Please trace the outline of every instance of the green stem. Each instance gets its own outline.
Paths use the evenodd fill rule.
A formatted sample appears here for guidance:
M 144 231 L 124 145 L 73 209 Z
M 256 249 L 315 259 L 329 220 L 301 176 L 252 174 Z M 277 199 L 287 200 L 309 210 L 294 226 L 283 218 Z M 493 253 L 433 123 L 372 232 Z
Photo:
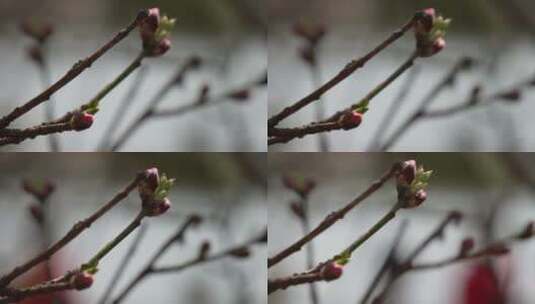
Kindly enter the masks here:
M 92 268 L 96 268 L 100 260 L 105 256 L 112 250 L 140 225 L 142 220 L 145 216 L 145 214 L 142 210 L 131 223 L 116 237 L 108 243 L 91 258 L 87 263 L 83 264 L 81 268 L 83 271 L 88 270 Z
M 92 99 L 89 102 L 82 106 L 82 111 L 90 108 L 94 108 L 98 107 L 100 101 L 110 92 L 116 87 L 141 65 L 142 60 L 145 58 L 145 53 L 141 52 L 131 64 L 120 74 L 110 83 L 107 85 Z
M 398 210 L 400 210 L 402 205 L 398 201 L 392 208 L 389 212 L 385 215 L 375 224 L 363 235 L 358 239 L 351 244 L 343 251 L 339 254 L 332 258 L 331 260 L 334 261 L 345 258 L 349 258 L 356 249 L 357 249 L 370 238 L 390 221 L 394 218 Z

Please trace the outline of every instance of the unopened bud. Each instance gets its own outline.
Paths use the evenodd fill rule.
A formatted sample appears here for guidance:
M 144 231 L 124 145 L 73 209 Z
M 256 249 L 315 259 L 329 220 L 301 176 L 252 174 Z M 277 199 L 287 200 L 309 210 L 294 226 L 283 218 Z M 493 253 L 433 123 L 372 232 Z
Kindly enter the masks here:
M 73 275 L 71 279 L 71 284 L 75 289 L 80 290 L 86 289 L 92 286 L 94 280 L 92 275 L 90 273 L 83 271 L 85 272 L 79 272 Z
M 343 266 L 335 262 L 329 262 L 321 268 L 321 272 L 320 272 L 322 279 L 326 281 L 330 281 L 335 280 L 341 277 L 343 273 Z
M 90 114 L 86 112 L 75 112 L 72 117 L 70 123 L 71 126 L 73 130 L 78 131 L 82 131 L 87 129 L 91 127 L 94 121 L 94 115 Z
M 340 118 L 338 122 L 338 123 L 344 130 L 348 130 L 353 129 L 357 127 L 361 124 L 363 119 L 363 115 L 359 112 L 355 111 L 351 111 L 343 114 Z
M 142 206 L 145 212 L 146 216 L 153 217 L 158 216 L 163 214 L 169 210 L 171 206 L 171 202 L 170 201 L 167 197 L 160 200 L 151 199 L 147 199 L 142 201 Z
M 293 213 L 299 218 L 303 219 L 305 216 L 303 207 L 301 202 L 299 201 L 295 201 L 290 204 L 290 207 Z
M 249 248 L 245 247 L 239 247 L 229 252 L 230 255 L 235 258 L 246 258 L 250 256 L 250 252 Z
M 398 173 L 396 177 L 397 183 L 399 185 L 405 186 L 409 186 L 412 182 L 416 176 L 417 166 L 416 161 L 414 160 L 409 160 L 402 163 L 401 164 L 401 168 Z
M 233 100 L 239 102 L 246 101 L 250 96 L 250 91 L 247 89 L 240 89 L 242 90 L 237 90 L 230 93 L 229 93 L 228 97 Z
M 519 89 L 515 89 L 510 91 L 502 93 L 498 95 L 498 98 L 508 102 L 515 102 L 520 100 L 522 96 L 521 92 Z
M 204 241 L 201 245 L 198 258 L 199 260 L 203 260 L 207 258 L 209 253 L 211 249 L 211 245 L 209 241 Z
M 44 221 L 44 217 L 43 210 L 42 206 L 38 205 L 31 205 L 29 208 L 30 213 L 31 215 L 38 224 L 42 224 Z
M 459 252 L 459 256 L 462 257 L 464 257 L 468 255 L 473 249 L 475 245 L 475 242 L 473 238 L 466 238 L 462 241 L 461 246 Z

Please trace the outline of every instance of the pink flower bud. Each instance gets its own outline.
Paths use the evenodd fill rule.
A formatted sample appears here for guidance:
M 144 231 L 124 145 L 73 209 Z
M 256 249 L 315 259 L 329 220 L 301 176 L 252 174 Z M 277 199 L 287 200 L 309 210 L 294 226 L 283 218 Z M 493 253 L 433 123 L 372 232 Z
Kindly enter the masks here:
M 161 200 L 147 199 L 142 201 L 142 205 L 144 209 L 147 216 L 152 217 L 158 216 L 163 214 L 168 210 L 169 210 L 171 206 L 171 201 L 167 198 L 165 198 Z
M 346 113 L 341 116 L 338 122 L 339 125 L 345 130 L 349 130 L 358 127 L 361 123 L 363 119 L 363 115 L 360 113 L 356 111 L 352 111 Z
M 152 8 L 148 10 L 148 15 L 142 19 L 139 25 L 140 34 L 143 44 L 151 44 L 154 39 L 154 35 L 159 25 L 160 21 L 160 13 L 159 8 Z
M 93 283 L 94 280 L 92 275 L 90 273 L 86 272 L 81 272 L 74 274 L 71 280 L 72 287 L 78 290 L 81 290 L 89 288 Z
M 335 262 L 329 262 L 329 263 L 323 266 L 320 273 L 323 280 L 328 281 L 336 280 L 336 279 L 340 278 L 343 273 L 343 266 Z
M 414 160 L 410 160 L 406 161 L 401 164 L 401 168 L 397 176 L 397 181 L 398 185 L 409 186 L 415 178 L 417 169 L 416 161 Z
M 29 208 L 29 210 L 31 215 L 35 220 L 38 224 L 42 224 L 44 220 L 44 216 L 42 207 L 39 205 L 31 205 Z
M 427 196 L 427 194 L 425 190 L 420 190 L 415 193 L 414 198 L 415 206 L 419 206 L 420 205 L 426 200 Z
M 94 121 L 94 115 L 84 112 L 77 112 L 75 113 L 74 113 L 70 123 L 73 130 L 78 131 L 82 131 L 87 129 L 90 128 Z
M 151 191 L 155 191 L 159 184 L 159 172 L 157 168 L 155 167 L 151 167 L 153 168 L 146 169 L 144 172 L 144 181 L 146 185 Z
M 440 37 L 435 40 L 432 45 L 424 45 L 420 43 L 418 47 L 419 56 L 422 57 L 430 57 L 438 53 L 444 49 L 446 45 L 446 42 L 444 38 Z
M 171 42 L 169 38 L 164 38 L 158 43 L 156 47 L 152 48 L 151 52 L 148 54 L 153 57 L 157 57 L 162 55 L 166 53 L 171 47 Z
M 414 29 L 416 34 L 419 35 L 426 34 L 430 32 L 433 26 L 434 21 L 436 17 L 436 12 L 434 8 L 427 8 L 416 13 L 415 20 Z
M 459 253 L 460 258 L 461 257 L 463 257 L 469 254 L 473 249 L 475 245 L 475 242 L 473 238 L 466 238 L 462 241 Z

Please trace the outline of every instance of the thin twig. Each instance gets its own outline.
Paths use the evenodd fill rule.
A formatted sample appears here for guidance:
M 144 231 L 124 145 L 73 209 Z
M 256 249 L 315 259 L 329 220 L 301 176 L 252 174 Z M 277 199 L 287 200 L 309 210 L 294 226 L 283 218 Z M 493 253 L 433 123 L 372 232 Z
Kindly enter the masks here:
M 397 31 L 393 33 L 384 41 L 366 55 L 358 60 L 354 60 L 349 63 L 331 79 L 319 88 L 292 105 L 287 107 L 277 114 L 271 117 L 268 121 L 268 127 L 270 128 L 274 127 L 284 119 L 311 103 L 319 99 L 324 94 L 350 76 L 357 70 L 365 65 L 369 61 L 395 41 L 403 36 L 406 32 L 412 28 L 415 18 L 413 17 L 403 26 Z
M 56 92 L 72 81 L 88 68 L 104 54 L 125 38 L 130 32 L 136 28 L 140 21 L 147 16 L 147 11 L 145 10 L 140 12 L 134 20 L 124 29 L 119 32 L 108 42 L 88 57 L 77 62 L 66 74 L 44 91 L 21 106 L 17 107 L 8 114 L 0 118 L 0 129 L 6 128 L 8 126 L 15 120 L 47 100 Z
M 76 223 L 62 238 L 47 249 L 29 261 L 24 264 L 14 268 L 12 271 L 0 278 L 0 288 L 6 287 L 16 278 L 25 273 L 39 263 L 49 260 L 51 256 L 57 252 L 74 239 L 85 230 L 90 227 L 93 223 L 106 213 L 121 201 L 128 196 L 131 191 L 135 189 L 142 178 L 142 174 L 138 174 L 134 180 L 123 190 L 117 194 L 108 202 L 89 217 Z
M 103 134 L 100 142 L 97 149 L 99 151 L 103 151 L 107 148 L 110 143 L 112 138 L 120 124 L 126 116 L 125 114 L 131 106 L 135 97 L 138 93 L 141 87 L 142 82 L 145 78 L 146 73 L 146 69 L 142 67 L 137 74 L 137 75 L 127 93 L 118 106 L 116 111 L 106 130 Z
M 330 214 L 325 218 L 309 233 L 289 246 L 268 259 L 268 268 L 273 266 L 280 262 L 289 256 L 297 252 L 305 245 L 330 227 L 345 216 L 349 212 L 372 194 L 383 186 L 385 182 L 392 178 L 399 169 L 399 163 L 396 163 L 385 173 L 378 180 L 374 182 L 362 193 L 359 196 L 342 208 Z
M 98 303 L 101 304 L 105 304 L 112 293 L 115 287 L 117 286 L 118 282 L 124 273 L 129 264 L 137 250 L 139 244 L 145 235 L 147 227 L 147 223 L 141 225 L 135 239 L 132 242 L 115 273 L 114 274 L 103 295 Z

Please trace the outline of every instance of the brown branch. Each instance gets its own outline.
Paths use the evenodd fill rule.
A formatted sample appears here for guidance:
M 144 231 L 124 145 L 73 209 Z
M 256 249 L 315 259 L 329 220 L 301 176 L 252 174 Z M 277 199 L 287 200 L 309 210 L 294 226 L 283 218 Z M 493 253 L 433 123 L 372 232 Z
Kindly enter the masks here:
M 64 123 L 60 123 L 45 125 L 39 125 L 32 127 L 24 129 L 0 129 L 0 146 L 12 144 L 17 144 L 29 139 L 33 139 L 39 136 L 60 133 L 74 130 L 69 121 Z
M 273 266 L 289 256 L 297 252 L 306 244 L 322 233 L 342 218 L 355 207 L 384 185 L 384 183 L 394 176 L 400 167 L 400 163 L 396 163 L 385 173 L 380 178 L 380 179 L 374 182 L 362 193 L 359 196 L 342 208 L 330 214 L 325 218 L 309 233 L 289 246 L 268 259 L 268 268 Z
M 110 149 L 112 151 L 118 151 L 134 133 L 146 123 L 151 120 L 158 118 L 178 117 L 196 110 L 211 106 L 215 106 L 224 102 L 237 101 L 242 101 L 249 97 L 236 94 L 245 92 L 248 96 L 248 91 L 257 86 L 265 85 L 263 81 L 256 80 L 250 83 L 244 85 L 239 88 L 231 89 L 218 96 L 204 96 L 201 98 L 204 89 L 201 86 L 199 96 L 193 102 L 171 109 L 157 110 L 157 107 L 162 99 L 167 94 L 174 84 L 174 80 L 166 84 L 157 94 L 138 118 L 133 121 L 117 139 Z
M 365 65 L 369 61 L 395 41 L 403 36 L 406 32 L 412 28 L 415 18 L 413 17 L 403 26 L 397 31 L 393 33 L 384 41 L 374 49 L 363 57 L 357 60 L 354 60 L 349 63 L 336 75 L 330 80 L 313 92 L 303 98 L 292 105 L 287 107 L 277 114 L 268 119 L 268 127 L 270 128 L 274 127 L 284 119 L 311 103 L 319 99 L 324 94 L 350 76 L 357 70 Z
M 123 190 L 117 194 L 108 202 L 89 217 L 76 223 L 62 238 L 47 249 L 29 261 L 24 264 L 14 268 L 12 271 L 0 278 L 0 288 L 6 287 L 16 278 L 25 273 L 36 265 L 49 259 L 53 255 L 74 239 L 93 224 L 97 220 L 120 202 L 127 197 L 130 192 L 135 189 L 142 178 L 142 174 L 138 174 L 134 180 Z
M 5 292 L 4 297 L 0 297 L 0 304 L 9 303 L 16 303 L 30 297 L 39 295 L 43 295 L 53 293 L 60 291 L 69 290 L 74 289 L 71 282 L 67 281 L 61 281 L 59 282 L 46 282 L 41 284 L 26 288 L 20 289 L 10 289 Z
M 295 286 L 304 284 L 308 284 L 321 281 L 326 281 L 323 277 L 320 272 L 315 272 L 311 273 L 305 273 L 295 274 L 287 277 L 279 278 L 271 280 L 268 280 L 268 295 L 278 290 L 283 290 L 291 286 Z
M 0 129 L 6 128 L 8 126 L 15 120 L 47 100 L 55 93 L 81 74 L 84 71 L 88 68 L 104 54 L 126 37 L 130 32 L 136 28 L 140 20 L 141 20 L 147 16 L 147 11 L 143 9 L 137 16 L 127 27 L 119 32 L 108 42 L 88 57 L 79 61 L 61 78 L 44 91 L 23 105 L 15 108 L 12 112 L 0 118 Z
M 240 254 L 245 250 L 248 250 L 248 246 L 261 242 L 265 242 L 267 239 L 267 231 L 261 236 L 248 241 L 243 244 L 213 255 L 205 257 L 199 256 L 191 260 L 178 265 L 161 267 L 156 267 L 156 263 L 158 260 L 177 239 L 181 239 L 189 226 L 193 223 L 191 217 L 182 227 L 179 231 L 170 237 L 160 248 L 143 269 L 127 286 L 112 303 L 115 304 L 121 303 L 136 286 L 149 276 L 154 274 L 171 273 L 176 273 L 201 264 L 218 260 L 227 257 L 245 257 Z

